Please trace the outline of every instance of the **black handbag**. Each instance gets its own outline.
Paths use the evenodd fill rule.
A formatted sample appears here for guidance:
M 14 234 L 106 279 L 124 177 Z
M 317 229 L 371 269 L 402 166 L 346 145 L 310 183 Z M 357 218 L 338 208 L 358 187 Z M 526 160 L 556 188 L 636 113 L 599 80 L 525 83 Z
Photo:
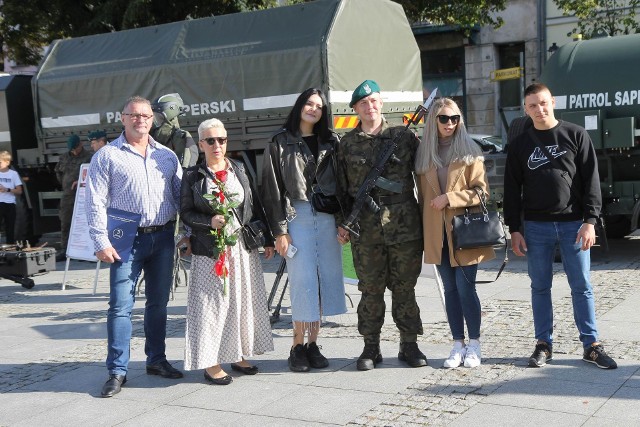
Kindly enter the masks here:
M 465 208 L 465 214 L 454 216 L 453 221 L 453 244 L 455 250 L 500 246 L 506 244 L 506 235 L 502 219 L 499 212 L 487 210 L 486 199 L 481 189 L 475 188 L 480 200 L 480 212 L 474 213 Z
M 486 280 L 475 280 L 476 284 L 492 283 L 497 280 L 506 266 L 508 259 L 508 250 L 506 242 L 506 233 L 503 221 L 499 212 L 493 211 L 489 211 L 486 205 L 486 198 L 482 189 L 475 187 L 474 189 L 478 195 L 480 200 L 480 212 L 476 213 L 469 212 L 469 208 L 465 209 L 465 214 L 454 216 L 452 222 L 453 227 L 452 232 L 452 239 L 454 247 L 454 257 L 458 263 L 455 253 L 457 250 L 500 246 L 504 245 L 504 259 L 495 279 L 490 281 Z
M 246 249 L 249 250 L 254 250 L 264 246 L 266 242 L 266 226 L 262 220 L 258 219 L 256 220 L 251 220 L 246 224 L 242 226 L 241 231 L 242 239 Z
M 314 192 L 311 199 L 311 203 L 314 209 L 319 212 L 330 214 L 334 214 L 340 212 L 341 208 L 336 196 L 327 196 L 321 193 Z

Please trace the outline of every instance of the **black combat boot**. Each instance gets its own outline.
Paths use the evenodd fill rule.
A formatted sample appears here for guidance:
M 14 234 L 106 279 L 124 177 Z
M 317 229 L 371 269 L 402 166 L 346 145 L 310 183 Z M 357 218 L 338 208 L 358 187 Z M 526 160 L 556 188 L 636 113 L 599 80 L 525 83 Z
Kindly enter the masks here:
M 428 362 L 426 357 L 419 349 L 416 342 L 406 342 L 404 343 L 400 343 L 400 347 L 398 355 L 398 360 L 405 362 L 412 367 L 418 367 L 427 366 Z
M 377 364 L 382 362 L 383 359 L 380 350 L 379 344 L 365 344 L 364 349 L 357 361 L 357 370 L 369 370 L 374 369 Z

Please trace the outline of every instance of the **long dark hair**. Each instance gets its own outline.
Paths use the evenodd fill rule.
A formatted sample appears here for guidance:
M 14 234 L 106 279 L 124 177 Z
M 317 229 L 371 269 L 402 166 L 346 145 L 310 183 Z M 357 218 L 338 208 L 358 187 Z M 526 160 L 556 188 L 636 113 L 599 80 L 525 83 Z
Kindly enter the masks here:
M 318 136 L 323 140 L 327 140 L 330 136 L 331 133 L 329 123 L 329 118 L 327 102 L 325 95 L 320 89 L 314 88 L 309 88 L 300 94 L 290 112 L 284 124 L 284 128 L 293 134 L 297 134 L 300 133 L 300 129 L 301 113 L 304 106 L 310 97 L 315 94 L 321 98 L 323 106 L 322 109 L 322 115 L 319 121 L 314 125 L 313 130 L 314 134 Z

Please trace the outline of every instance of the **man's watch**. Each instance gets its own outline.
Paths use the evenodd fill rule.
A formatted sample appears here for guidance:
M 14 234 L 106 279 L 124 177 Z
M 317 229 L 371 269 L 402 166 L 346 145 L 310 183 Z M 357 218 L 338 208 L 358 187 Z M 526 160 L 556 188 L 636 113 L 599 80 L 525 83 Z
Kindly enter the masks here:
M 7 188 L 6 187 L 6 192 L 11 192 L 11 189 Z

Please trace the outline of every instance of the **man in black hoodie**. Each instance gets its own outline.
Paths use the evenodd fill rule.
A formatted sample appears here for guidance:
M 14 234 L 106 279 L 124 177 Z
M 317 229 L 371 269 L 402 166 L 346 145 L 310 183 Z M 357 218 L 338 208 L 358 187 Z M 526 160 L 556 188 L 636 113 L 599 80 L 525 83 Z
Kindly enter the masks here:
M 590 248 L 595 242 L 595 226 L 602 204 L 596 155 L 590 137 L 584 128 L 568 122 L 556 120 L 554 113 L 555 100 L 545 85 L 536 82 L 525 89 L 525 112 L 531 117 L 534 126 L 514 139 L 509 147 L 505 177 L 504 215 L 511 234 L 511 243 L 514 253 L 519 256 L 527 255 L 529 276 L 531 280 L 532 306 L 537 344 L 529 362 L 530 367 L 541 367 L 552 359 L 553 315 L 551 291 L 555 248 L 559 246 L 565 272 L 571 289 L 574 317 L 584 349 L 583 360 L 604 369 L 616 369 L 617 363 L 607 355 L 598 340 L 593 293 L 590 281 Z

